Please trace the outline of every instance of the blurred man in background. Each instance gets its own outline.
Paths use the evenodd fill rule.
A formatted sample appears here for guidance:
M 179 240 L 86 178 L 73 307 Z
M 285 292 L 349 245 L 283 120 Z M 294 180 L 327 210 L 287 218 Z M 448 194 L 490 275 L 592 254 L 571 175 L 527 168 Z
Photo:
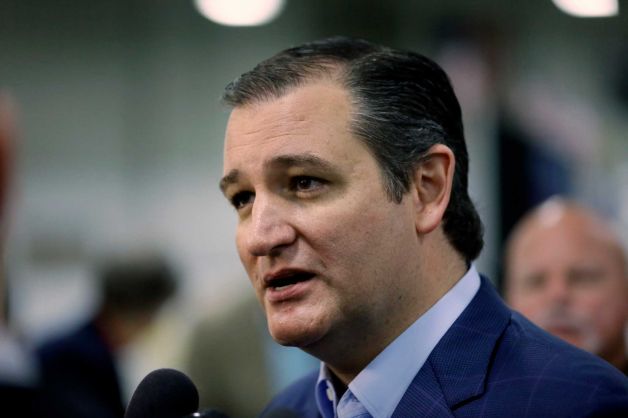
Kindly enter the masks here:
M 0 92 L 0 408 L 0 412 L 16 410 L 20 412 L 20 416 L 25 418 L 39 416 L 36 412 L 35 407 L 37 396 L 37 377 L 36 365 L 31 351 L 11 328 L 9 313 L 9 290 L 5 275 L 4 252 L 4 240 L 7 224 L 7 211 L 9 195 L 12 160 L 12 150 L 16 136 L 15 117 L 14 107 L 8 95 Z
M 570 202 L 554 198 L 532 211 L 516 226 L 507 243 L 505 263 L 506 270 L 505 297 L 512 307 L 551 333 L 587 351 L 597 354 L 626 373 L 628 368 L 625 338 L 626 326 L 628 322 L 628 276 L 625 252 L 617 235 L 607 223 L 591 211 Z
M 316 359 L 301 351 L 282 346 L 273 341 L 266 328 L 265 319 L 257 301 L 252 295 L 248 295 L 235 304 L 222 315 L 207 318 L 198 324 L 192 331 L 186 363 L 187 372 L 198 387 L 201 408 L 214 407 L 234 418 L 245 418 L 254 417 L 266 404 L 271 396 L 284 388 L 308 372 L 318 368 Z
M 85 324 L 65 335 L 51 340 L 38 349 L 41 370 L 43 396 L 42 407 L 48 417 L 79 418 L 119 418 L 125 414 L 115 356 L 116 351 L 129 343 L 150 325 L 161 306 L 174 294 L 176 287 L 175 275 L 171 267 L 161 258 L 150 256 L 131 256 L 120 260 L 111 261 L 105 265 L 99 275 L 102 293 L 102 302 L 95 316 Z

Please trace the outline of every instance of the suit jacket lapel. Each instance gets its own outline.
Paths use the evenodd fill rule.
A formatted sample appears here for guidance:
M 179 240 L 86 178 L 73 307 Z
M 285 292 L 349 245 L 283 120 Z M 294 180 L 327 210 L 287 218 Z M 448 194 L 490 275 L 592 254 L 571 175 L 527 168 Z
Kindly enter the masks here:
M 486 278 L 482 277 L 482 282 L 480 288 L 470 304 L 438 343 L 402 398 L 392 417 L 415 416 L 418 412 L 422 416 L 447 416 L 457 406 L 469 399 L 481 396 L 485 390 L 487 372 L 497 343 L 510 320 L 511 312 L 502 302 L 492 285 Z
M 430 365 L 427 361 L 413 380 L 393 414 L 391 418 L 405 418 L 413 416 L 430 417 L 453 417 L 431 364 Z

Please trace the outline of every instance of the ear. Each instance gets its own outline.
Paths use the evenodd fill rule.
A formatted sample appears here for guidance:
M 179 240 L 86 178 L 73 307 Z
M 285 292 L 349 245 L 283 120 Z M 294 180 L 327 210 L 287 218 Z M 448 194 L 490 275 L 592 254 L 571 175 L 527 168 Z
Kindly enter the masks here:
M 421 234 L 429 233 L 439 226 L 449 203 L 451 192 L 455 166 L 455 158 L 451 149 L 443 144 L 436 144 L 429 149 L 424 159 L 415 167 L 412 187 L 412 191 L 415 207 L 415 224 L 417 232 Z

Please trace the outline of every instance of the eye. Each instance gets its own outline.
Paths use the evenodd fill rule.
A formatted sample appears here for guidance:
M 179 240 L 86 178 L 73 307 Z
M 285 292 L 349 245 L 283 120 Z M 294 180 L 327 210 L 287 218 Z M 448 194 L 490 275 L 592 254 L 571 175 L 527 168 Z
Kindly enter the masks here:
M 594 285 L 603 280 L 604 276 L 603 270 L 595 269 L 574 269 L 568 273 L 568 279 L 570 284 L 582 286 L 589 286 Z
M 253 192 L 246 191 L 242 191 L 237 193 L 230 199 L 232 204 L 237 211 L 249 204 L 253 202 L 255 196 Z
M 315 191 L 319 189 L 324 186 L 325 182 L 324 180 L 315 177 L 307 176 L 296 176 L 291 178 L 290 182 L 290 186 L 291 190 L 298 192 L 310 192 Z
M 541 289 L 545 286 L 546 279 L 544 275 L 538 273 L 532 275 L 525 278 L 524 283 L 525 288 L 529 291 L 537 291 Z

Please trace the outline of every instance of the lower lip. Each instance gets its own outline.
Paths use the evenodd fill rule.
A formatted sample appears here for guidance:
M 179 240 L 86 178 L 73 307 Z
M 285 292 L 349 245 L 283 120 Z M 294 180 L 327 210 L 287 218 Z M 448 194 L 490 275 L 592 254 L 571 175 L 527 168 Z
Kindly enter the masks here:
M 279 288 L 270 287 L 266 289 L 266 299 L 271 303 L 278 303 L 296 299 L 300 298 L 304 296 L 313 279 L 309 279 L 301 282 Z

